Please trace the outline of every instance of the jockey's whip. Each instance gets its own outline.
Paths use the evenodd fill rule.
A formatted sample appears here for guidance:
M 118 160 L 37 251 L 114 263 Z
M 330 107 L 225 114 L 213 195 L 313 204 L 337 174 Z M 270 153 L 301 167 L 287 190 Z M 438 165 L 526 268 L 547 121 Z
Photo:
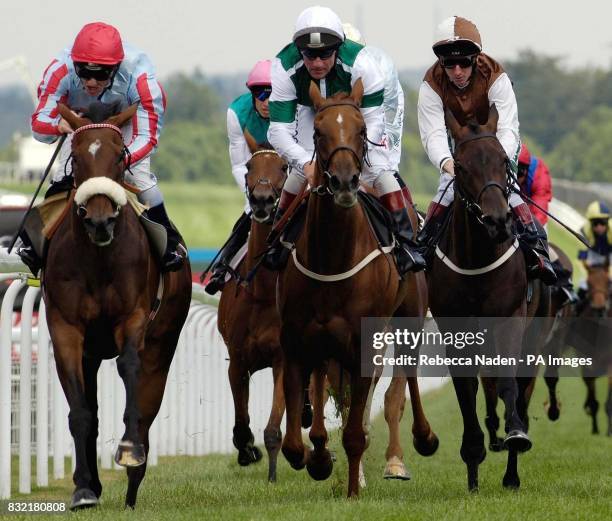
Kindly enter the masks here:
M 62 134 L 58 141 L 56 148 L 35 192 L 30 204 L 21 221 L 17 231 L 13 237 L 8 248 L 8 253 L 10 254 L 22 230 L 26 220 L 42 187 L 61 148 L 67 138 L 67 134 Z
M 588 248 L 591 248 L 591 246 L 582 235 L 578 233 L 573 230 L 559 219 L 550 213 L 539 205 L 530 197 L 522 192 L 512 184 L 510 187 L 511 190 L 526 200 L 531 204 L 540 210 L 556 222 Z M 509 176 L 519 187 L 518 180 L 514 174 L 508 171 Z

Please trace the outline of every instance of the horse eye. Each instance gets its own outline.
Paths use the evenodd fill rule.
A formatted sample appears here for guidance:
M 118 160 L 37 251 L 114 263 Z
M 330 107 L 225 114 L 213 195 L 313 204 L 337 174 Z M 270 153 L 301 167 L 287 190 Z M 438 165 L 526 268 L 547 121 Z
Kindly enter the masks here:
M 245 166 L 246 166 L 247 171 L 249 171 L 251 167 L 251 163 L 252 162 L 248 161 Z
M 282 167 L 282 171 L 286 173 L 288 170 L 288 165 L 286 164 L 285 163 Z

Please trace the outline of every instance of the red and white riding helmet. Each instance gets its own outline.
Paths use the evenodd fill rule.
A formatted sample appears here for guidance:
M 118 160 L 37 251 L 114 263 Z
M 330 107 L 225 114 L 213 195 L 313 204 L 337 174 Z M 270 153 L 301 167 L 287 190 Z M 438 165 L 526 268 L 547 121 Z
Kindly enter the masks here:
M 124 52 L 121 37 L 117 29 L 112 26 L 102 22 L 94 22 L 84 26 L 76 37 L 71 52 L 71 57 L 74 62 L 93 63 L 103 65 L 116 65 L 122 61 L 124 57 Z

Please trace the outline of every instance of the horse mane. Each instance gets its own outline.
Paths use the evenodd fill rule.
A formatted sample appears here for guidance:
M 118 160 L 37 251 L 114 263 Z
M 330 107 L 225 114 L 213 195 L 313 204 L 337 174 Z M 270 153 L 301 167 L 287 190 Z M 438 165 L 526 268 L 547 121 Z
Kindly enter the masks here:
M 94 101 L 88 108 L 82 117 L 84 117 L 92 121 L 92 123 L 101 123 L 107 121 L 111 117 L 119 113 L 121 107 L 120 100 L 112 103 L 104 103 L 100 101 Z
M 270 150 L 274 151 L 274 147 L 267 141 L 258 144 L 257 151 L 261 151 Z

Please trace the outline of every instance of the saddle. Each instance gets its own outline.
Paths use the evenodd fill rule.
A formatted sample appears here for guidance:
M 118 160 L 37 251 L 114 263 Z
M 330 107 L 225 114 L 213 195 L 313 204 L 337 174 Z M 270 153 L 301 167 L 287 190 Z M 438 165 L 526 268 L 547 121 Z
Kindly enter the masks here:
M 376 239 L 379 248 L 395 246 L 398 242 L 395 238 L 395 222 L 389 212 L 379 201 L 374 195 L 360 190 L 358 193 L 358 200 L 364 211 L 366 216 L 372 233 Z M 294 249 L 303 229 L 306 213 L 308 198 L 313 195 L 308 193 L 300 204 L 289 218 L 287 223 L 281 234 L 280 241 L 282 245 L 286 250 L 282 257 L 281 268 L 285 265 L 290 252 Z
M 41 259 L 46 260 L 47 245 L 68 214 L 74 200 L 75 190 L 71 189 L 51 195 L 45 198 L 43 202 L 31 209 L 24 224 L 24 230 L 28 235 L 35 251 Z M 145 216 L 147 207 L 141 204 L 134 193 L 126 188 L 126 194 L 129 206 L 134 210 L 150 241 L 152 252 L 161 261 L 166 249 L 167 239 L 167 232 L 164 226 L 152 221 Z

